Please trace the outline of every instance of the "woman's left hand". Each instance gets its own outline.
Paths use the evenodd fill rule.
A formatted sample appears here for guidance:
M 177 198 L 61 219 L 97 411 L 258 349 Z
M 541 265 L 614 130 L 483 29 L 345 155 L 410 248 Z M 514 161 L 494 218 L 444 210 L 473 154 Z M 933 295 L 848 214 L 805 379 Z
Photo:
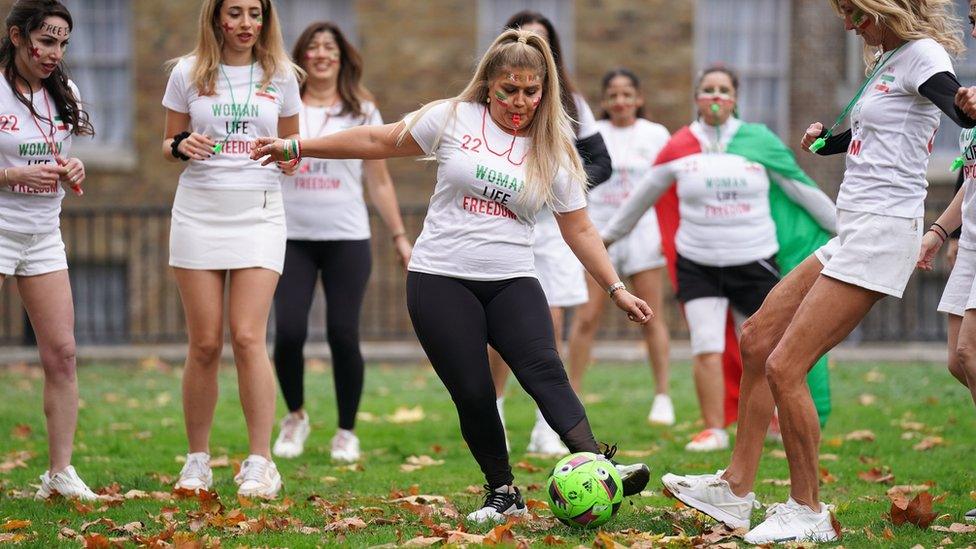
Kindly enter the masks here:
M 627 313 L 628 319 L 633 322 L 640 324 L 645 324 L 654 317 L 654 313 L 647 303 L 641 299 L 633 295 L 625 289 L 614 291 L 612 298 L 616 306 Z
M 406 235 L 400 235 L 394 239 L 394 245 L 396 249 L 396 253 L 403 268 L 407 269 L 412 253 L 413 247 Z
M 293 176 L 297 172 L 301 162 L 301 159 L 296 159 L 286 162 L 276 162 L 277 166 L 284 175 L 289 176 Z
M 250 155 L 251 160 L 260 160 L 264 158 L 262 162 L 262 167 L 273 162 L 285 162 L 285 147 L 288 140 L 271 137 L 257 137 L 254 142 L 254 147 Z
M 941 236 L 937 234 L 935 230 L 929 230 L 923 236 L 921 245 L 917 261 L 917 268 L 925 271 L 929 271 L 933 270 L 933 260 L 939 250 L 944 242 Z
M 971 118 L 976 118 L 976 86 L 972 87 L 959 87 L 955 96 L 955 105 L 967 115 Z
M 67 185 L 79 196 L 83 195 L 82 185 L 86 177 L 85 168 L 81 160 L 77 158 L 69 158 L 60 162 L 61 166 L 68 171 L 61 177 L 61 182 Z

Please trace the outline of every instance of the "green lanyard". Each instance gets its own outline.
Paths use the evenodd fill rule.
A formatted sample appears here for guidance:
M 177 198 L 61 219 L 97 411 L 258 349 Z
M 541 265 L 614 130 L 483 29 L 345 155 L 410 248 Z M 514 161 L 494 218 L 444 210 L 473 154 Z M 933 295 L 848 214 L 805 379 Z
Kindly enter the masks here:
M 815 153 L 826 145 L 826 139 L 830 137 L 835 129 L 845 120 L 854 106 L 861 98 L 868 86 L 881 69 L 895 54 L 904 44 L 892 50 L 888 57 L 878 63 L 875 68 L 868 76 L 862 84 L 860 88 L 834 123 L 822 137 L 817 138 L 809 148 L 810 152 Z
M 232 109 L 232 118 L 231 127 L 236 129 L 239 123 L 245 115 L 251 99 L 254 86 L 253 75 L 254 63 L 251 63 L 250 69 L 247 99 L 243 106 L 239 109 L 234 95 L 233 86 L 222 65 L 220 66 L 220 70 L 227 84 L 231 97 Z M 226 136 L 222 142 L 214 145 L 214 154 L 220 154 L 228 141 L 231 133 L 228 131 Z
M 962 153 L 960 156 L 956 157 L 953 162 L 950 169 L 953 172 L 958 171 L 964 164 L 964 159 Z M 965 154 L 966 149 L 969 149 L 976 141 L 976 131 L 974 131 L 972 136 L 967 146 L 963 148 L 963 154 Z

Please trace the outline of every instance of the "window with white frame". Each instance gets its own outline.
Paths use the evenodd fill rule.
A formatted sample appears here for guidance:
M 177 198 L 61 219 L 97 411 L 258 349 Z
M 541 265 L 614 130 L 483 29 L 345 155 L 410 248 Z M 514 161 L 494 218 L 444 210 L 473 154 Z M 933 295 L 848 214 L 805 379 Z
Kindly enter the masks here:
M 764 123 L 781 136 L 787 135 L 789 128 L 789 67 L 791 20 L 791 2 L 780 0 L 697 0 L 695 23 L 696 72 L 711 64 L 722 63 L 736 70 L 740 78 L 738 101 L 740 116 L 747 121 Z
M 282 29 L 286 50 L 290 52 L 301 33 L 310 24 L 321 21 L 330 21 L 336 24 L 351 43 L 359 45 L 357 23 L 353 0 L 277 0 L 275 4 L 279 11 L 279 19 Z
M 551 21 L 559 36 L 565 67 L 571 72 L 575 65 L 575 36 L 574 3 L 566 0 L 478 0 L 478 31 L 477 54 L 479 58 L 488 47 L 503 30 L 504 25 L 511 16 L 522 10 L 532 10 L 541 13 Z
M 69 5 L 74 24 L 66 61 L 71 78 L 78 86 L 84 108 L 89 114 L 96 131 L 94 139 L 76 139 L 79 155 L 84 156 L 85 149 L 107 152 L 106 157 L 117 156 L 115 152 L 122 151 L 134 161 L 135 156 L 130 145 L 132 136 L 134 112 L 132 71 L 131 0 L 73 0 Z

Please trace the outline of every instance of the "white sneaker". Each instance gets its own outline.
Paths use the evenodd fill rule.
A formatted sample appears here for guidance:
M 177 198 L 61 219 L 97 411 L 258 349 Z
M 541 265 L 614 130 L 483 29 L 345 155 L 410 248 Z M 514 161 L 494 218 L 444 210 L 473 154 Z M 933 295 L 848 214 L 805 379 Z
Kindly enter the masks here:
M 308 415 L 303 410 L 300 416 L 293 413 L 290 413 L 283 417 L 280 423 L 280 431 L 273 447 L 272 454 L 275 456 L 285 458 L 292 458 L 300 456 L 303 452 L 304 448 L 304 444 L 310 433 L 310 427 Z
M 274 463 L 262 456 L 252 454 L 242 462 L 240 471 L 233 479 L 239 486 L 237 495 L 245 497 L 258 497 L 266 499 L 275 499 L 282 487 L 281 477 Z
M 40 477 L 41 484 L 35 495 L 35 499 L 41 500 L 49 498 L 57 494 L 69 499 L 73 498 L 86 501 L 98 500 L 98 496 L 83 482 L 77 474 L 73 466 L 70 465 L 60 472 L 51 477 L 48 470 Z
M 501 486 L 493 490 L 485 485 L 487 492 L 483 507 L 467 515 L 468 520 L 480 523 L 491 522 L 506 522 L 509 516 L 521 516 L 527 512 L 527 507 L 517 487 L 513 486 Z
M 661 480 L 666 489 L 666 494 L 728 526 L 733 529 L 748 528 L 753 509 L 758 505 L 755 499 L 755 494 L 751 492 L 744 497 L 739 497 L 733 493 L 727 481 L 720 477 L 725 472 L 721 470 L 714 474 L 698 475 L 685 475 L 665 474 Z
M 726 449 L 729 448 L 729 435 L 724 429 L 710 428 L 702 431 L 695 435 L 689 443 L 685 447 L 685 451 L 698 452 L 706 452 Z
M 675 424 L 675 417 L 673 404 L 669 395 L 663 394 L 657 394 L 654 399 L 647 420 L 651 425 L 662 425 L 669 426 Z
M 351 463 L 360 460 L 360 449 L 359 440 L 352 431 L 343 429 L 338 429 L 331 441 L 331 458 L 335 461 Z
M 765 520 L 747 533 L 744 537 L 744 541 L 751 544 L 760 544 L 811 541 L 816 542 L 828 542 L 837 540 L 839 536 L 833 525 L 831 514 L 832 507 L 820 502 L 821 512 L 815 512 L 808 507 L 797 503 L 791 497 L 786 503 L 773 505 L 767 511 Z
M 537 409 L 537 420 L 532 431 L 529 444 L 527 448 L 527 452 L 554 457 L 559 457 L 567 455 L 570 453 L 568 449 L 562 442 L 559 436 L 549 425 L 541 414 Z
M 974 508 L 966 513 L 965 516 L 965 520 L 968 521 L 972 522 L 976 522 L 976 508 Z
M 505 436 L 506 451 L 510 453 L 510 446 L 506 428 L 505 424 L 504 405 L 505 397 L 503 396 L 496 399 L 496 406 L 502 425 Z
M 178 490 L 187 490 L 195 492 L 201 490 L 209 490 L 213 481 L 213 475 L 209 464 L 210 456 L 204 452 L 199 452 L 195 453 L 188 453 L 186 457 L 186 461 L 180 473 L 180 477 L 176 483 L 174 488 Z

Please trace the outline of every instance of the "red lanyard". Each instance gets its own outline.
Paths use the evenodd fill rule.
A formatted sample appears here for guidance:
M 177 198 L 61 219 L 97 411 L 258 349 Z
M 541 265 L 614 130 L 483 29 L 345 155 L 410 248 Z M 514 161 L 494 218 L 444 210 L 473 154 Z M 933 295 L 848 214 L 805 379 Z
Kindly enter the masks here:
M 50 134 L 46 134 L 42 128 L 38 119 L 32 110 L 31 115 L 34 123 L 56 161 L 59 165 L 63 165 L 63 161 L 60 156 L 59 152 L 56 148 L 57 143 L 55 137 L 56 130 L 46 90 L 42 87 L 42 92 L 45 102 L 48 118 L 50 125 Z

